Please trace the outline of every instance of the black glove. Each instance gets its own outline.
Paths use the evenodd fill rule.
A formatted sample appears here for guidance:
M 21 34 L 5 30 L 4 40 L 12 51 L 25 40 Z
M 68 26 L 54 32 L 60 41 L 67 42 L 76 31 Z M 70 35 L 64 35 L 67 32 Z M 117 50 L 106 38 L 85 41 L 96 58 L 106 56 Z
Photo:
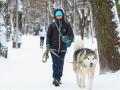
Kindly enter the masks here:
M 43 62 L 45 63 L 49 57 L 49 54 L 48 56 L 50 49 L 47 48 L 44 53 L 42 59 Z

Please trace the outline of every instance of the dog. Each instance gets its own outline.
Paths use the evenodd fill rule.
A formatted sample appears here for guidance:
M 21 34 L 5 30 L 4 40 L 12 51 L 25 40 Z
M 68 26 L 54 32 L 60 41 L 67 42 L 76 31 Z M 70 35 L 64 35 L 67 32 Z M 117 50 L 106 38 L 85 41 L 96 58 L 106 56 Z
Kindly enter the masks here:
M 88 48 L 81 48 L 83 47 L 83 43 L 82 46 L 78 44 L 82 44 L 79 42 L 78 42 L 74 44 L 75 52 L 74 50 L 73 59 L 73 69 L 75 73 L 77 81 L 77 85 L 78 84 L 80 88 L 84 88 L 85 86 L 85 81 L 87 77 L 88 81 L 88 90 L 92 90 L 92 87 L 94 75 L 95 68 L 98 60 L 97 59 L 97 50 L 92 50 Z

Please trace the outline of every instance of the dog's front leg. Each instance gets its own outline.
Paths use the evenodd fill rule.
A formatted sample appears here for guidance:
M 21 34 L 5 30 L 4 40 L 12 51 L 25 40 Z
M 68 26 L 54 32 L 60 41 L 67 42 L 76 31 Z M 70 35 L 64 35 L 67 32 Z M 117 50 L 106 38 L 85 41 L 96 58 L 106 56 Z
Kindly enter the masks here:
M 78 63 L 74 63 L 74 68 L 73 68 L 75 72 L 77 83 L 80 88 L 80 72 L 81 74 L 80 68 L 80 64 Z
M 76 69 L 75 74 L 76 74 L 77 84 L 79 85 L 80 80 L 79 79 L 79 71 L 80 70 Z
M 80 87 L 83 88 L 85 87 L 85 76 L 84 72 L 81 72 L 80 76 L 81 74 L 80 79 Z
M 88 72 L 88 90 L 92 90 L 93 84 L 94 72 L 93 70 L 92 70 Z

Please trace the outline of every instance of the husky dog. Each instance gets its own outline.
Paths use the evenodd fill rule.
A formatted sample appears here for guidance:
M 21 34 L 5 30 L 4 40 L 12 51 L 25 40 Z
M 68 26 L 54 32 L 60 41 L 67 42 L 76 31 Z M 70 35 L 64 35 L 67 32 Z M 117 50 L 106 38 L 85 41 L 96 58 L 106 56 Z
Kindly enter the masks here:
M 89 89 L 87 90 L 92 90 L 93 79 L 94 77 L 94 73 L 97 62 L 97 57 L 96 50 L 92 50 L 87 48 L 81 48 L 81 45 L 79 48 L 80 41 L 79 44 L 75 43 L 74 45 L 75 51 L 73 57 L 73 69 L 76 75 L 77 83 L 78 84 L 80 88 L 84 88 L 85 86 L 85 80 L 87 75 L 88 77 L 88 87 Z

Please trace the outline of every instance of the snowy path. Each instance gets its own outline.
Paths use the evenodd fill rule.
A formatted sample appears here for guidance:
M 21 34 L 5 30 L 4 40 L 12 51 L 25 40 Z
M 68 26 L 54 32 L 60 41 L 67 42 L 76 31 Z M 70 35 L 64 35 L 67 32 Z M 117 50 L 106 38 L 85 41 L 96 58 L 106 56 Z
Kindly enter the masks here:
M 9 50 L 9 54 L 8 59 L 5 59 L 1 58 L 0 63 L 0 90 L 45 90 L 47 89 L 52 90 L 56 89 L 52 84 L 52 66 L 51 61 L 50 59 L 47 63 L 43 63 L 41 60 L 42 53 L 43 53 L 45 49 L 40 49 L 39 46 L 39 37 L 29 36 L 23 36 L 24 39 L 22 43 L 22 47 L 18 49 L 13 49 L 10 44 Z M 74 79 L 74 74 L 72 70 L 72 66 L 69 62 L 68 64 L 66 59 L 64 70 L 63 81 L 63 83 L 58 89 L 63 90 L 70 89 L 72 90 L 76 88 L 76 90 L 78 90 L 79 89 Z M 67 54 L 68 59 L 72 59 L 72 53 L 69 53 L 69 55 Z
M 41 57 L 45 49 L 40 49 L 39 46 L 39 37 L 35 36 L 23 36 L 22 39 L 22 47 L 18 49 L 12 48 L 11 42 L 9 45 L 8 59 L 3 59 L 5 58 L 0 57 L 0 90 L 88 90 L 87 88 L 83 89 L 81 89 L 77 86 L 75 76 L 72 67 L 73 66 L 69 63 L 68 62 L 72 60 L 73 53 L 73 49 L 71 46 L 68 51 L 65 60 L 64 71 L 62 80 L 63 84 L 59 87 L 54 87 L 52 84 L 52 66 L 51 59 L 50 59 L 45 63 L 44 64 L 41 60 Z M 98 76 L 97 73 L 94 80 L 93 89 L 94 90 L 120 90 L 120 84 L 119 86 L 120 80 L 120 71 L 119 71 L 114 74 L 108 73 L 109 74 Z M 96 45 L 90 45 L 91 41 L 86 41 L 86 47 L 96 48 Z

